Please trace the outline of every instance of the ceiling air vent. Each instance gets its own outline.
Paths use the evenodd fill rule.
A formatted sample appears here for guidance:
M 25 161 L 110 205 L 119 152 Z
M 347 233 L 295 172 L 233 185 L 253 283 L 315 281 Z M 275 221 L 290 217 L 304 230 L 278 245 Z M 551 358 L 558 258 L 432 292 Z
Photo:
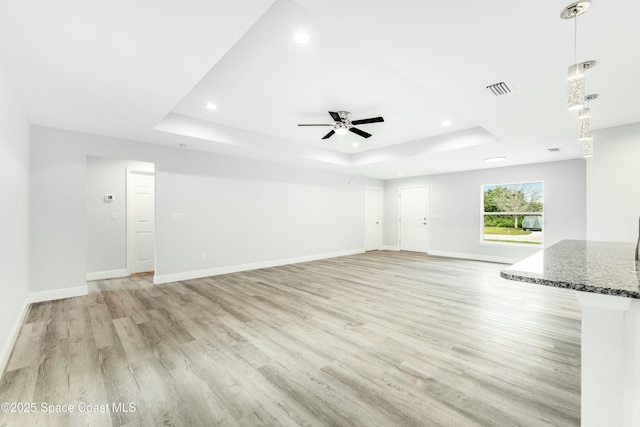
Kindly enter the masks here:
M 492 94 L 496 96 L 500 96 L 509 94 L 514 91 L 513 90 L 511 86 L 510 86 L 507 82 L 503 81 L 501 82 L 497 82 L 486 86 L 486 90 L 487 88 Z

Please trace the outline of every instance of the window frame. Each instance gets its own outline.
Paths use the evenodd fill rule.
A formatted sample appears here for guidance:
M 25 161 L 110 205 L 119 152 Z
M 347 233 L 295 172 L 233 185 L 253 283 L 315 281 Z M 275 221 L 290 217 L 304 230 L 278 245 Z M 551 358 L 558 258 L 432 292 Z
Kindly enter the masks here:
M 490 184 L 481 184 L 480 187 L 480 240 L 479 244 L 490 246 L 511 246 L 524 248 L 528 247 L 536 249 L 544 247 L 545 235 L 545 207 L 544 198 L 545 186 L 543 180 L 531 180 L 529 181 L 523 181 L 506 183 Z M 490 187 L 494 188 L 499 187 L 515 186 L 527 184 L 540 184 L 542 194 L 540 202 L 542 203 L 542 212 L 521 211 L 517 212 L 485 212 L 485 206 L 484 202 L 485 188 Z M 485 235 L 484 231 L 486 215 L 514 215 L 523 216 L 531 215 L 540 216 L 542 221 L 541 238 L 540 242 L 519 242 L 509 241 L 485 240 Z

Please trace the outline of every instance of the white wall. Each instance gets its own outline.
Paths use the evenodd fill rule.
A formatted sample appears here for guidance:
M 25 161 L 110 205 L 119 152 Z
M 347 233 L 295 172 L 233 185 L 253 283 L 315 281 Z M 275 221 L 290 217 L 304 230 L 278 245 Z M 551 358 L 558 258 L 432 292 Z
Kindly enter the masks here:
M 243 177 L 234 177 L 237 173 L 225 164 L 212 164 L 208 158 L 190 159 L 183 165 L 172 165 L 170 172 L 158 164 L 157 184 L 157 242 L 158 274 L 169 275 L 182 272 L 249 264 L 364 249 L 364 190 L 362 184 L 349 187 L 349 176 L 306 171 L 268 164 L 246 165 Z M 180 214 L 184 220 L 172 220 L 172 214 Z M 202 253 L 206 254 L 206 262 L 200 259 Z M 193 175 L 184 174 L 187 168 Z M 175 251 L 176 246 L 182 250 Z
M 474 171 L 426 176 L 385 181 L 386 203 L 386 222 L 384 238 L 386 246 L 398 247 L 398 194 L 401 187 L 428 185 L 430 190 L 429 252 L 435 254 L 510 262 L 519 260 L 539 250 L 539 246 L 510 246 L 481 243 L 481 186 L 487 184 L 544 181 L 544 231 L 545 247 L 564 239 L 584 239 L 586 234 L 585 209 L 586 205 L 585 170 L 585 161 L 581 159 L 528 165 L 494 168 Z
M 38 292 L 74 288 L 85 285 L 86 262 L 86 208 L 85 199 L 86 155 L 83 151 L 81 140 L 72 140 L 61 144 L 53 138 L 43 138 L 43 129 L 31 126 L 31 181 L 30 202 L 31 206 L 30 229 L 30 274 L 31 292 Z
M 12 95 L 0 63 L 0 193 L 2 197 L 0 213 L 0 372 L 2 371 L 8 358 L 14 336 L 23 316 L 29 290 L 28 251 L 28 228 L 29 208 L 28 203 L 29 181 L 29 126 L 25 116 Z
M 594 156 L 587 161 L 587 238 L 591 240 L 630 242 L 636 242 L 638 238 L 638 220 L 640 216 L 640 124 L 633 124 L 594 131 Z
M 364 185 L 382 186 L 382 182 L 304 168 L 214 155 L 174 148 L 34 126 L 32 130 L 32 173 L 31 200 L 33 211 L 31 219 L 31 281 L 33 290 L 42 291 L 74 287 L 84 285 L 87 262 L 87 234 L 86 201 L 87 156 L 117 158 L 156 163 L 156 274 L 160 281 L 203 275 L 274 263 L 362 251 L 364 242 Z M 173 214 L 182 214 L 182 220 L 173 220 Z
M 143 171 L 154 172 L 154 164 L 136 161 L 88 156 L 87 160 L 86 179 L 87 246 L 87 269 L 88 277 L 115 277 L 125 275 L 127 267 L 127 238 L 126 173 L 128 167 Z M 114 200 L 107 203 L 104 199 L 105 194 L 114 194 Z

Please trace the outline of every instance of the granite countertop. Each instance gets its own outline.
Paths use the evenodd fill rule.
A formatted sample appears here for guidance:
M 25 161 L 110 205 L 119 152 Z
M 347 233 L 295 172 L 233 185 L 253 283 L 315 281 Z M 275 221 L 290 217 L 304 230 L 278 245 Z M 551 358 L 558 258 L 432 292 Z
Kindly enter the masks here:
M 635 244 L 629 243 L 576 240 L 563 240 L 501 271 L 501 277 L 511 280 L 570 289 L 586 292 L 613 295 L 632 298 L 640 298 L 640 263 L 635 261 Z

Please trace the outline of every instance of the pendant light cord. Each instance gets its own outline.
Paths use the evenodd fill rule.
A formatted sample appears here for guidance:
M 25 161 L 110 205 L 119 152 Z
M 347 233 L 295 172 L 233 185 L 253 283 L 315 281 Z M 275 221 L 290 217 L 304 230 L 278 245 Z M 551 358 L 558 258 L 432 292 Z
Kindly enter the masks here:
M 577 64 L 577 17 L 578 15 L 577 10 L 574 14 L 574 64 Z

